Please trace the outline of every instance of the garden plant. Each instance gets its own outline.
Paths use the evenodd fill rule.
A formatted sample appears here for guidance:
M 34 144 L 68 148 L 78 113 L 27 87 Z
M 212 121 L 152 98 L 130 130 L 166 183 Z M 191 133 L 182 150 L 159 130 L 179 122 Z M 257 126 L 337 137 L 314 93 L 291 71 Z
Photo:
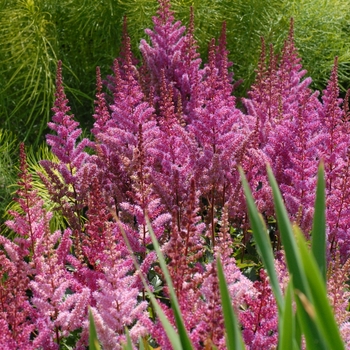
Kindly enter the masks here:
M 338 81 L 339 60 L 336 56 L 328 82 L 322 94 L 309 88 L 312 82 L 303 68 L 295 45 L 293 18 L 280 53 L 262 39 L 255 81 L 239 105 L 234 93 L 235 83 L 227 48 L 227 27 L 224 21 L 219 39 L 209 41 L 206 63 L 201 60 L 195 35 L 195 18 L 192 10 L 187 28 L 174 18 L 169 0 L 159 0 L 159 7 L 153 19 L 153 29 L 147 29 L 148 40 L 140 40 L 140 55 L 133 55 L 131 39 L 124 29 L 120 55 L 113 62 L 111 74 L 102 78 L 100 67 L 96 68 L 96 94 L 91 137 L 82 137 L 83 130 L 70 109 L 63 82 L 66 70 L 62 61 L 57 62 L 55 102 L 46 140 L 51 153 L 37 165 L 31 167 L 24 143 L 20 145 L 19 177 L 15 201 L 6 223 L 8 235 L 0 235 L 0 342 L 3 349 L 151 349 L 344 349 L 350 346 L 349 300 L 350 238 L 350 127 L 349 94 L 341 99 Z

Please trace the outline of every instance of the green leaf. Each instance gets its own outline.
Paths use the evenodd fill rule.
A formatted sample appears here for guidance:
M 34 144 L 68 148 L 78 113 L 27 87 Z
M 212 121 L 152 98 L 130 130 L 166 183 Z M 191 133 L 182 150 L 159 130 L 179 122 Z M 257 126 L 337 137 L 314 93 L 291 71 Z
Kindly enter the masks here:
M 293 277 L 293 282 L 294 290 L 298 292 L 296 299 L 297 307 L 297 316 L 303 332 L 305 336 L 306 344 L 309 350 L 316 349 L 314 350 L 327 349 L 323 338 L 307 310 L 300 297 L 305 297 L 306 300 L 310 300 L 310 290 L 307 282 L 305 273 L 306 273 L 294 235 L 293 229 L 291 224 L 280 192 L 276 181 L 270 167 L 268 165 L 267 170 L 270 184 L 272 188 L 276 215 L 282 241 L 285 252 L 287 264 L 289 272 Z
M 304 294 L 308 295 L 307 289 L 307 285 L 304 274 L 302 268 L 301 260 L 297 245 L 294 236 L 292 225 L 289 219 L 288 214 L 286 209 L 280 192 L 276 181 L 271 169 L 268 165 L 267 170 L 270 184 L 272 188 L 275 208 L 277 219 L 278 227 L 280 231 L 283 247 L 285 251 L 288 269 L 293 278 L 294 287 L 298 289 L 304 293 Z
M 140 267 L 131 247 L 129 240 L 121 223 L 116 213 L 114 212 L 110 212 L 113 216 L 118 224 L 124 239 L 134 263 L 134 265 L 139 274 L 139 275 L 152 303 L 168 337 L 173 349 L 176 350 L 188 349 L 192 349 L 192 347 L 186 347 L 188 348 L 182 346 L 183 341 L 173 327 L 160 306 L 157 301 L 154 295 L 149 288 L 147 283 L 140 269 Z M 157 249 L 164 263 L 164 259 L 158 245 L 158 243 L 151 228 L 150 233 L 156 244 L 156 251 Z M 148 218 L 146 218 L 148 226 L 150 226 Z M 169 278 L 169 274 L 167 270 L 166 271 Z
M 284 303 L 284 307 L 283 314 L 280 315 L 279 322 L 279 349 L 287 349 L 291 347 L 289 346 L 295 342 L 295 316 L 293 312 L 292 304 L 293 298 L 293 292 L 292 275 L 286 289 Z
M 178 332 L 177 334 L 176 332 L 164 313 L 153 294 L 149 290 L 148 293 L 154 308 L 155 309 L 167 335 L 171 344 L 174 350 L 178 350 L 187 349 L 182 347 L 182 342 L 180 339 Z M 191 349 L 193 348 L 188 348 Z
M 224 316 L 226 340 L 227 350 L 241 350 L 245 349 L 241 334 L 239 329 L 237 319 L 234 312 L 228 290 L 220 258 L 217 259 L 217 265 L 219 284 L 221 299 L 221 303 L 223 311 Z
M 179 305 L 177 299 L 176 295 L 166 263 L 163 255 L 161 251 L 156 237 L 151 226 L 149 219 L 146 217 L 147 224 L 150 235 L 159 260 L 160 265 L 168 286 L 170 295 L 171 302 L 171 306 L 173 310 L 180 339 L 183 349 L 189 350 L 194 348 L 191 342 L 184 324 Z
M 249 219 L 253 230 L 253 234 L 258 248 L 259 253 L 270 278 L 270 282 L 275 296 L 279 311 L 280 313 L 283 308 L 283 298 L 282 294 L 275 269 L 274 257 L 270 241 L 265 224 L 262 218 L 257 209 L 253 198 L 247 181 L 243 172 L 242 168 L 239 168 L 247 203 Z
M 125 331 L 127 340 L 127 343 L 123 345 L 123 350 L 133 350 L 132 342 L 130 336 L 129 331 L 127 327 L 125 327 Z
M 313 225 L 311 237 L 312 237 L 312 252 L 314 256 L 319 268 L 325 284 L 326 282 L 326 223 L 325 210 L 326 212 L 325 203 L 325 188 L 324 169 L 324 165 L 321 161 L 318 171 L 318 177 L 316 194 L 315 207 L 315 211 L 313 221 Z
M 310 288 L 314 317 L 315 321 L 321 331 L 321 333 L 328 345 L 328 349 L 344 349 L 344 345 L 339 332 L 337 324 L 334 318 L 334 314 L 332 308 L 329 303 L 327 295 L 327 292 L 323 277 L 320 271 L 315 258 L 308 249 L 303 234 L 297 229 L 298 244 L 300 251 L 303 265 Z
M 97 334 L 94 319 L 90 308 L 89 311 L 89 322 L 90 320 L 89 329 L 89 349 L 92 350 L 101 350 L 101 349 L 97 336 Z

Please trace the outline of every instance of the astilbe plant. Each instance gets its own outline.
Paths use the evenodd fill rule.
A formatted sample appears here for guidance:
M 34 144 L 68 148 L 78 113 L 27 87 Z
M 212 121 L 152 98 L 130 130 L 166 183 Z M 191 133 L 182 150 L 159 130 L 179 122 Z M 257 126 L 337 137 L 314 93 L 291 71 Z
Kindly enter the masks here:
M 169 271 L 179 303 L 181 311 L 184 315 L 185 325 L 190 332 L 191 339 L 195 343 L 198 341 L 195 334 L 195 330 L 203 312 L 203 303 L 199 289 L 195 287 L 203 282 L 203 268 L 199 261 L 204 256 L 204 240 L 201 236 L 205 227 L 196 213 L 197 209 L 195 183 L 192 179 L 191 184 L 190 196 L 184 204 L 186 211 L 181 218 L 181 222 L 178 224 L 178 218 L 174 210 L 172 226 L 168 242 L 164 244 L 162 250 L 165 255 L 169 257 Z M 159 325 L 159 319 L 152 327 L 152 334 L 156 340 L 166 348 L 171 348 L 170 344 L 163 330 Z M 171 308 L 163 304 L 163 309 L 170 320 L 175 324 L 175 320 Z M 164 287 L 164 292 L 168 297 L 168 290 Z
M 293 22 L 280 59 L 271 51 L 267 67 L 264 44 L 255 85 L 243 103 L 246 110 L 237 109 L 226 43 L 225 24 L 218 43 L 213 39 L 209 42 L 208 63 L 201 67 L 194 36 L 194 21 L 192 13 L 188 32 L 174 17 L 168 0 L 160 0 L 159 15 L 153 18 L 154 30 L 146 30 L 152 42 L 141 41 L 143 61 L 139 67 L 131 51 L 130 39 L 125 26 L 122 55 L 114 61 L 111 75 L 105 82 L 110 93 L 104 93 L 101 75 L 97 68 L 97 87 L 92 141 L 80 138 L 82 131 L 70 112 L 63 86 L 61 61 L 57 71 L 57 89 L 53 120 L 49 125 L 53 132 L 46 139 L 58 161 L 41 161 L 46 172 L 41 177 L 66 224 L 65 230 L 51 233 L 49 229 L 50 214 L 43 209 L 43 203 L 33 189 L 22 148 L 19 199 L 22 213 L 13 212 L 14 219 L 6 223 L 18 236 L 13 242 L 1 236 L 0 324 L 5 330 L 0 336 L 9 349 L 19 347 L 26 349 L 45 347 L 54 349 L 64 345 L 74 333 L 74 347 L 82 350 L 87 344 L 89 323 L 87 317 L 88 306 L 95 319 L 98 339 L 105 349 L 118 349 L 128 340 L 125 328 L 129 328 L 133 346 L 149 335 L 162 348 L 170 350 L 172 346 L 158 318 L 148 312 L 147 285 L 159 298 L 158 302 L 172 325 L 176 325 L 176 318 L 167 301 L 170 293 L 159 268 L 147 221 L 149 219 L 166 259 L 189 338 L 196 349 L 216 347 L 221 350 L 226 348 L 223 312 L 220 302 L 217 261 L 221 260 L 234 308 L 239 316 L 245 344 L 252 349 L 277 347 L 279 312 L 265 270 L 256 271 L 257 279 L 254 283 L 241 272 L 235 259 L 234 235 L 243 233 L 247 252 L 250 228 L 240 179 L 237 168 L 241 165 L 253 190 L 253 195 L 264 219 L 275 216 L 265 165 L 269 162 L 278 179 L 290 218 L 302 226 L 307 237 L 310 232 L 318 163 L 324 157 L 326 173 L 328 239 L 331 253 L 339 253 L 341 257 L 333 269 L 338 273 L 348 254 L 348 188 L 350 167 L 348 150 L 349 114 L 347 103 L 340 109 L 336 64 L 322 101 L 309 88 L 310 78 L 305 78 L 293 39 Z M 345 337 L 348 330 L 345 306 L 348 296 L 344 279 L 336 281 L 329 277 L 329 294 Z M 278 282 L 283 293 L 289 277 L 282 258 L 275 261 Z M 141 269 L 136 272 L 131 253 Z M 140 272 L 146 278 L 146 286 L 141 283 Z
M 71 232 L 68 228 L 63 234 L 59 230 L 51 235 L 48 225 L 51 215 L 43 209 L 43 202 L 38 196 L 31 183 L 32 179 L 27 167 L 23 143 L 21 149 L 21 156 L 19 190 L 17 191 L 18 199 L 22 212 L 12 212 L 14 219 L 6 222 L 7 226 L 19 235 L 13 243 L 2 237 L 3 244 L 8 257 L 2 256 L 5 260 L 3 265 L 7 270 L 3 277 L 3 288 L 8 282 L 16 283 L 6 294 L 2 291 L 2 304 L 4 308 L 7 302 L 10 307 L 4 315 L 3 321 L 8 322 L 4 327 L 4 336 L 12 338 L 6 342 L 10 349 L 15 348 L 31 349 L 43 347 L 50 349 L 58 349 L 63 337 L 68 337 L 72 331 L 79 329 L 87 311 L 86 304 L 90 291 L 72 279 L 65 267 L 66 259 L 71 243 L 70 236 Z M 67 294 L 68 289 L 72 292 Z M 17 273 L 13 277 L 12 273 Z
M 280 62 L 271 48 L 269 64 L 266 68 L 265 46 L 263 41 L 261 57 L 256 82 L 244 103 L 248 112 L 255 118 L 257 147 L 262 150 L 271 166 L 280 185 L 291 218 L 302 227 L 306 234 L 310 231 L 312 222 L 316 170 L 319 162 L 329 150 L 329 143 L 325 146 L 330 129 L 325 131 L 326 124 L 324 115 L 328 98 L 323 96 L 323 105 L 319 100 L 317 91 L 313 93 L 309 88 L 311 78 L 302 79 L 306 72 L 302 67 L 294 44 L 293 23 L 292 19 L 288 38 L 285 43 Z M 271 214 L 269 202 L 265 195 L 265 203 L 267 212 Z M 261 194 L 259 190 L 256 197 L 260 200 Z M 262 181 L 262 189 L 265 183 Z
M 82 210 L 85 203 L 88 185 L 87 180 L 94 173 L 94 169 L 90 163 L 88 164 L 89 155 L 84 150 L 90 143 L 89 139 L 78 140 L 82 130 L 78 127 L 79 123 L 74 120 L 74 116 L 69 113 L 70 107 L 67 105 L 68 101 L 64 92 L 62 77 L 62 63 L 59 61 L 58 65 L 56 83 L 56 94 L 55 107 L 53 108 L 54 114 L 52 121 L 47 125 L 58 134 L 51 134 L 47 135 L 47 142 L 51 147 L 51 151 L 58 157 L 58 163 L 44 160 L 40 162 L 47 174 L 40 176 L 46 185 L 53 201 L 57 203 L 59 209 L 67 220 L 78 244 L 74 245 L 76 249 L 80 249 L 80 240 L 79 236 L 82 226 L 81 220 Z
M 268 278 L 264 270 L 260 270 L 260 280 L 255 282 L 253 286 L 255 291 L 245 297 L 245 309 L 239 315 L 242 326 L 242 334 L 247 348 L 252 350 L 265 348 L 270 349 L 277 346 L 278 334 L 278 327 L 277 306 L 269 282 Z
M 191 182 L 195 175 L 193 171 L 196 161 L 195 157 L 197 148 L 197 144 L 195 138 L 185 130 L 181 123 L 183 116 L 181 111 L 176 112 L 174 104 L 172 90 L 168 87 L 164 74 L 162 78 L 161 93 L 159 103 L 159 121 L 160 137 L 152 149 L 152 155 L 154 160 L 150 175 L 154 190 L 165 205 L 166 210 L 176 216 L 176 222 L 177 230 L 181 231 L 182 218 L 186 211 L 186 205 L 189 197 Z
M 170 0 L 163 0 L 159 2 L 160 6 L 158 12 L 157 11 L 158 16 L 153 17 L 154 30 L 146 29 L 145 32 L 151 39 L 152 46 L 150 45 L 143 39 L 140 44 L 140 50 L 142 54 L 149 72 L 152 86 L 156 87 L 156 91 L 159 91 L 162 73 L 162 69 L 168 82 L 172 82 L 179 76 L 176 72 L 177 66 L 181 64 L 181 50 L 184 43 L 184 33 L 186 29 L 185 26 L 182 26 L 180 20 L 174 23 L 174 18 L 173 13 L 170 9 Z
M 338 63 L 336 58 L 328 85 L 322 97 L 323 107 L 321 115 L 322 121 L 322 130 L 324 134 L 324 141 L 322 149 L 322 157 L 324 158 L 327 177 L 326 192 L 327 190 L 327 222 L 329 226 L 328 240 L 330 244 L 330 251 L 333 256 L 338 248 L 340 250 L 343 262 L 347 260 L 350 254 L 348 241 L 349 227 L 350 229 L 348 204 L 349 198 L 350 164 L 349 152 L 350 146 L 348 135 L 349 131 L 349 121 L 348 102 L 349 92 L 346 96 L 345 102 L 339 98 L 339 92 L 337 75 Z M 343 108 L 340 107 L 343 102 Z

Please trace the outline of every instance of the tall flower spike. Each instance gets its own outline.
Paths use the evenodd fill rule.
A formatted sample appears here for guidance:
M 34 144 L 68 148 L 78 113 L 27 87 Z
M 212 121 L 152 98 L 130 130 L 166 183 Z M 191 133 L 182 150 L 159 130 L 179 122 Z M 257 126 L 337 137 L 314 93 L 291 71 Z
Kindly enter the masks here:
M 10 349 L 15 349 L 19 348 L 28 349 L 32 348 L 31 334 L 35 329 L 34 323 L 32 318 L 35 313 L 27 294 L 31 277 L 36 271 L 36 262 L 30 261 L 30 257 L 36 261 L 35 247 L 38 240 L 40 240 L 43 234 L 43 222 L 44 218 L 43 201 L 39 200 L 36 191 L 33 190 L 32 183 L 32 179 L 27 167 L 26 156 L 23 142 L 20 146 L 20 170 L 16 200 L 20 207 L 20 212 L 14 211 L 9 212 L 14 219 L 6 221 L 6 225 L 18 236 L 12 241 L 0 234 L 0 324 L 1 328 L 0 343 Z
M 95 122 L 93 127 L 91 131 L 96 137 L 100 132 L 106 131 L 107 125 L 107 121 L 111 118 L 105 98 L 105 94 L 102 91 L 102 82 L 100 70 L 100 67 L 96 67 L 96 80 L 97 78 L 96 87 L 96 96 L 97 100 L 95 100 L 95 112 L 93 115 Z
M 178 220 L 178 227 L 180 227 L 181 219 L 185 209 L 184 206 L 190 192 L 190 180 L 193 175 L 193 169 L 195 165 L 197 146 L 196 142 L 192 134 L 186 132 L 185 128 L 179 124 L 182 116 L 179 117 L 175 111 L 172 95 L 172 91 L 166 83 L 165 77 L 163 77 L 161 92 L 161 98 L 159 101 L 159 110 L 160 135 L 152 149 L 152 153 L 155 160 L 151 170 L 151 177 L 154 190 L 165 205 L 169 213 L 176 211 Z
M 62 76 L 62 62 L 59 60 L 57 70 L 55 107 L 53 107 L 54 115 L 51 122 L 48 125 L 50 129 L 56 132 L 56 135 L 51 134 L 47 135 L 47 142 L 51 147 L 52 152 L 58 157 L 58 163 L 46 160 L 40 161 L 48 176 L 40 175 L 46 185 L 53 201 L 57 203 L 59 207 L 67 218 L 72 229 L 76 232 L 80 232 L 82 227 L 80 221 L 81 211 L 84 205 L 88 188 L 87 182 L 93 175 L 95 171 L 93 166 L 89 162 L 90 156 L 84 151 L 85 147 L 93 146 L 92 142 L 85 138 L 79 142 L 78 140 L 82 132 L 78 122 L 74 121 L 73 115 L 68 113 L 70 109 L 63 87 Z
M 145 32 L 151 39 L 152 47 L 145 40 L 141 40 L 140 49 L 146 64 L 151 74 L 152 80 L 151 84 L 159 88 L 159 84 L 161 77 L 161 70 L 165 68 L 165 76 L 169 83 L 173 80 L 174 70 L 180 59 L 180 51 L 183 44 L 184 37 L 183 36 L 186 28 L 182 26 L 180 21 L 173 23 L 174 19 L 173 13 L 170 8 L 170 0 L 159 0 L 159 4 L 160 6 L 157 12 L 158 16 L 153 18 L 154 27 L 153 31 L 147 28 Z
M 237 169 L 236 171 L 238 153 L 247 136 L 248 131 L 245 119 L 242 114 L 235 106 L 235 99 L 231 94 L 232 87 L 227 80 L 224 83 L 219 75 L 219 70 L 216 65 L 216 48 L 214 38 L 209 45 L 209 61 L 204 70 L 200 94 L 200 106 L 194 111 L 195 115 L 192 124 L 188 125 L 188 131 L 195 136 L 199 146 L 198 147 L 197 165 L 199 189 L 209 204 L 210 208 L 212 239 L 214 245 L 215 222 L 214 224 L 215 211 L 218 206 L 223 206 L 227 199 L 231 197 L 232 189 L 235 188 L 239 179 Z M 227 63 L 224 64 L 226 70 L 227 72 Z
M 270 349 L 277 347 L 278 335 L 278 327 L 277 306 L 265 270 L 260 270 L 260 281 L 254 282 L 255 293 L 250 295 L 246 295 L 245 301 L 246 303 L 246 310 L 239 313 L 239 318 L 243 328 L 242 335 L 245 343 L 251 350 Z
M 329 234 L 328 238 L 330 245 L 331 254 L 334 255 L 337 248 L 340 250 L 342 262 L 346 261 L 350 255 L 349 230 L 350 230 L 349 211 L 349 203 L 350 163 L 350 154 L 349 127 L 349 123 L 343 121 L 344 117 L 347 118 L 346 114 L 347 110 L 347 100 L 342 110 L 340 105 L 343 101 L 339 97 L 339 92 L 337 72 L 338 61 L 336 57 L 330 80 L 322 98 L 323 102 L 323 130 L 326 136 L 322 149 L 322 154 L 325 163 L 327 202 L 327 222 L 329 226 Z
M 59 60 L 57 69 L 56 88 L 56 95 L 55 105 L 52 109 L 55 113 L 52 119 L 48 124 L 51 130 L 55 131 L 58 135 L 47 135 L 47 142 L 51 147 L 52 151 L 62 163 L 67 164 L 71 171 L 75 168 L 80 168 L 89 155 L 83 152 L 83 149 L 89 145 L 89 141 L 87 139 L 83 139 L 77 146 L 76 144 L 78 139 L 82 132 L 80 128 L 78 128 L 79 124 L 78 122 L 74 121 L 74 115 L 68 113 L 71 108 L 67 105 L 68 101 L 64 92 L 62 77 L 62 62 Z M 67 176 L 66 182 L 71 182 L 70 178 L 65 170 L 63 173 Z

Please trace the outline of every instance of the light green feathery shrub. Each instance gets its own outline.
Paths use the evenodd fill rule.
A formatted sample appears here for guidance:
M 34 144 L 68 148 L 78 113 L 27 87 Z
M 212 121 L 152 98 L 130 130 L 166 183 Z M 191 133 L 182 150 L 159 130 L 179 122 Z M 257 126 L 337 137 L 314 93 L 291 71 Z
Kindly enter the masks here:
M 100 65 L 102 76 L 109 74 L 113 59 L 119 54 L 124 16 L 128 18 L 128 31 L 131 37 L 133 49 L 137 57 L 140 39 L 145 37 L 144 28 L 152 28 L 152 17 L 157 13 L 158 0 L 108 0 L 104 1 L 82 0 L 0 0 L 0 113 L 2 117 L 2 127 L 11 130 L 22 140 L 39 145 L 43 139 L 47 122 L 50 118 L 54 95 L 54 83 L 57 60 L 61 58 L 67 72 L 65 76 L 65 88 L 72 105 L 72 111 L 84 127 L 90 129 L 92 118 L 95 83 L 95 67 Z M 350 50 L 350 1 L 308 0 L 277 1 L 241 0 L 172 0 L 171 4 L 176 18 L 188 27 L 191 5 L 195 16 L 195 33 L 202 58 L 206 60 L 208 43 L 212 37 L 218 37 L 224 20 L 227 24 L 227 40 L 236 80 L 243 79 L 243 83 L 235 93 L 240 96 L 244 95 L 253 82 L 261 45 L 260 38 L 264 37 L 267 44 L 272 43 L 279 52 L 289 27 L 290 18 L 295 17 L 295 40 L 303 60 L 303 65 L 314 79 L 314 88 L 322 89 L 331 69 L 335 55 L 339 56 L 339 83 L 345 91 L 350 85 Z

